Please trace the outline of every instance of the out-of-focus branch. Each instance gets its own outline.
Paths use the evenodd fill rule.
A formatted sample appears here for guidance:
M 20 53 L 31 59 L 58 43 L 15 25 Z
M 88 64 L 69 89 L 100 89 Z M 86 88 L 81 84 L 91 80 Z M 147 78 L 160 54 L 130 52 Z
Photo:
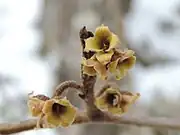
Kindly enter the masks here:
M 180 119 L 174 118 L 157 117 L 139 117 L 135 116 L 133 117 L 114 117 L 111 122 L 114 124 L 116 123 L 117 124 L 124 124 L 138 126 L 144 126 L 148 127 L 161 128 L 173 129 L 180 130 Z
M 84 115 L 78 115 L 74 123 L 75 124 L 92 124 L 96 123 L 103 124 L 124 124 L 136 126 L 144 126 L 158 128 L 164 128 L 180 130 L 180 120 L 179 120 L 175 118 L 166 118 L 156 117 L 158 118 L 152 117 L 138 117 L 140 116 L 132 117 L 118 117 L 110 116 L 111 118 L 107 121 L 89 122 L 89 119 Z M 12 124 L 4 123 L 6 124 L 0 124 L 0 134 L 6 134 L 15 133 L 32 129 L 34 129 L 36 125 L 36 120 L 27 120 L 25 121 L 24 121 Z

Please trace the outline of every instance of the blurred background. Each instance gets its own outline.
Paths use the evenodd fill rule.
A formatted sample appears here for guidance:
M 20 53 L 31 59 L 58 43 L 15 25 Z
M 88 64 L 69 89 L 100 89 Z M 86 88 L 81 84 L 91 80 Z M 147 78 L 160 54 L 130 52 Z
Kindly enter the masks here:
M 123 80 L 117 82 L 121 89 L 128 90 L 141 93 L 141 98 L 129 111 L 126 115 L 135 116 L 172 117 L 179 117 L 180 107 L 179 99 L 180 97 L 180 33 L 180 0 L 100 0 L 9 0 L 0 0 L 0 94 L 0 123 L 7 122 L 14 122 L 31 118 L 27 110 L 27 94 L 32 92 L 39 93 L 51 96 L 55 87 L 61 82 L 67 80 L 75 80 L 80 82 L 80 73 L 81 49 L 79 39 L 79 30 L 85 25 L 89 30 L 94 31 L 96 27 L 102 24 L 108 25 L 110 29 L 120 37 L 123 47 L 132 49 L 136 52 L 137 60 L 137 64 Z M 131 134 L 136 135 L 179 135 L 180 131 L 164 129 L 143 127 L 136 127 L 128 125 L 124 126 L 110 125 L 74 125 L 67 129 L 47 129 L 40 131 L 30 131 L 19 133 L 19 135 L 38 134 L 69 134 L 92 135 L 119 135 L 117 134 L 127 135 Z M 72 92 L 68 94 L 69 99 L 77 106 L 82 108 L 83 104 L 79 98 Z M 98 80 L 96 87 L 102 86 L 103 82 Z M 114 81 L 112 77 L 108 81 Z

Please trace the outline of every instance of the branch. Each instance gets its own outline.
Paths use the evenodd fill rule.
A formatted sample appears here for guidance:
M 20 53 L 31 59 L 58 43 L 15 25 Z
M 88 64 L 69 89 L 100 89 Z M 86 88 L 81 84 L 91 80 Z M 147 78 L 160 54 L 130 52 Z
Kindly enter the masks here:
M 19 122 L 12 124 L 7 123 L 1 124 L 0 125 L 0 134 L 6 134 L 17 133 L 22 131 L 29 130 L 35 128 L 37 120 L 35 120 L 31 119 L 33 120 L 28 120 Z
M 114 124 L 124 124 L 138 126 L 144 126 L 156 128 L 164 128 L 180 130 L 180 120 L 176 118 L 168 118 L 156 117 L 158 118 L 152 117 L 118 117 L 112 116 L 110 121 L 89 122 L 89 119 L 84 115 L 79 115 L 76 119 L 74 123 L 75 124 L 81 124 L 85 123 L 90 124 L 90 123 L 92 124 L 96 123 L 103 124 L 109 124 L 107 123 Z M 36 125 L 36 120 L 27 120 L 25 121 L 24 121 L 12 124 L 0 124 L 0 134 L 6 134 L 15 133 L 27 130 L 34 129 Z
M 0 124 L 0 135 L 3 134 L 9 134 L 16 133 L 29 130 L 36 128 L 37 120 L 38 119 L 31 119 L 29 120 L 22 121 L 15 123 L 6 123 Z M 87 117 L 85 113 L 81 112 L 79 112 L 76 117 L 74 122 L 72 123 L 74 124 L 87 123 L 89 120 L 89 118 Z
M 77 82 L 72 80 L 68 80 L 70 81 L 66 81 L 61 83 L 57 86 L 54 94 L 53 97 L 56 96 L 61 96 L 62 93 L 68 88 L 74 88 L 80 92 L 80 94 L 83 94 L 82 87 L 81 85 L 77 84 Z
M 115 117 L 112 119 L 112 123 L 121 124 L 125 124 L 139 126 L 144 126 L 149 127 L 160 128 L 175 129 L 180 130 L 180 119 L 174 118 L 157 117 L 139 117 L 141 116 L 137 117 L 127 117 L 123 116 L 125 117 Z

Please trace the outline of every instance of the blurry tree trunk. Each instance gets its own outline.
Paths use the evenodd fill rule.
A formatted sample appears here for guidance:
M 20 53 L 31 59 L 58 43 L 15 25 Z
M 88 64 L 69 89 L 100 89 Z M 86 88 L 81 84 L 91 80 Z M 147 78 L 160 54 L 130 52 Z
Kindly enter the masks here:
M 56 66 L 57 64 L 55 71 L 55 76 L 57 80 L 55 85 L 56 85 L 63 81 L 70 79 L 67 71 L 68 67 L 70 67 L 73 65 L 68 65 L 65 58 L 68 50 L 63 49 L 70 45 L 66 42 L 69 40 L 71 31 L 71 19 L 75 11 L 76 11 L 77 5 L 75 0 L 68 0 L 70 1 L 62 0 L 45 0 L 44 5 L 43 17 L 42 24 L 43 38 L 42 53 L 46 55 L 50 52 L 54 57 L 55 55 L 55 61 L 57 61 Z
M 76 72 L 76 69 L 70 68 L 68 67 L 73 67 L 72 63 L 68 63 L 67 61 L 68 58 L 69 59 L 68 54 L 68 53 L 72 55 L 74 54 L 72 52 L 68 52 L 69 48 L 71 48 L 70 44 L 68 43 L 71 35 L 71 19 L 74 13 L 76 12 L 77 8 L 77 1 L 75 0 L 45 0 L 44 3 L 42 22 L 43 41 L 41 51 L 42 56 L 54 56 L 50 58 L 54 58 L 55 63 L 53 63 L 52 67 L 55 67 L 54 72 L 55 81 L 57 81 L 53 84 L 56 86 L 61 82 L 72 79 L 71 71 L 68 70 L 75 70 L 72 72 Z M 75 96 L 74 92 L 70 92 L 72 93 L 68 93 L 68 98 L 72 101 L 70 102 L 76 103 L 77 99 L 73 97 Z M 59 128 L 57 131 L 58 135 L 59 133 Z

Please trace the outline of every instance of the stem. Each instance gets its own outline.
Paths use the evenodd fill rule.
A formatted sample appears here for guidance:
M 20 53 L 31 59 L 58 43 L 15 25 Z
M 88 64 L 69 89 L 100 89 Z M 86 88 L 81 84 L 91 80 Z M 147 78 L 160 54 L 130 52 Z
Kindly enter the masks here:
M 11 123 L 6 123 L 0 124 L 0 135 L 5 134 L 9 134 L 16 133 L 20 132 L 25 131 L 36 128 L 36 123 L 37 125 L 38 120 L 34 119 L 30 119 L 30 120 L 21 121 L 16 123 L 10 124 Z M 74 122 L 72 123 L 74 124 L 87 123 L 89 120 L 87 116 L 84 114 L 86 113 L 80 112 L 79 111 L 76 117 Z M 39 127 L 38 129 L 40 129 Z
M 94 122 L 89 122 L 88 118 L 84 114 L 78 116 L 73 124 L 81 124 L 85 123 L 90 124 L 109 124 L 107 123 L 114 124 L 122 124 L 138 126 L 143 126 L 156 128 L 160 128 L 173 129 L 180 130 L 180 120 L 176 118 L 172 118 L 154 117 L 143 117 L 139 116 L 129 117 L 108 116 L 112 118 L 105 122 L 104 121 Z M 8 123 L 0 124 L 0 134 L 8 134 L 17 133 L 22 131 L 26 131 L 32 129 L 33 129 L 37 126 L 36 125 L 37 120 L 35 120 L 31 119 L 33 120 L 29 120 L 18 122 L 19 123 L 10 124 Z
M 72 80 L 68 80 L 70 81 L 66 81 L 61 83 L 57 86 L 54 94 L 53 97 L 57 96 L 61 96 L 64 91 L 68 89 L 66 88 L 74 88 L 80 92 L 80 94 L 83 94 L 83 90 L 81 89 L 83 89 L 81 85 L 77 84 L 77 82 Z
M 85 98 L 87 109 L 87 114 L 89 118 L 93 121 L 95 120 L 99 120 L 103 119 L 104 116 L 102 112 L 95 106 L 94 101 L 94 86 L 96 82 L 96 78 L 98 77 L 94 76 L 89 76 L 85 74 L 83 74 L 83 69 L 82 71 L 83 66 L 81 63 L 81 75 L 83 87 L 84 88 Z M 81 42 L 82 48 L 82 57 L 86 58 L 87 59 L 91 58 L 95 53 L 96 52 L 88 51 L 90 52 L 86 52 L 84 51 L 85 45 L 85 39 L 90 38 L 88 37 L 92 37 L 95 35 L 91 32 L 86 30 L 86 29 L 85 25 L 80 31 L 79 34 Z

